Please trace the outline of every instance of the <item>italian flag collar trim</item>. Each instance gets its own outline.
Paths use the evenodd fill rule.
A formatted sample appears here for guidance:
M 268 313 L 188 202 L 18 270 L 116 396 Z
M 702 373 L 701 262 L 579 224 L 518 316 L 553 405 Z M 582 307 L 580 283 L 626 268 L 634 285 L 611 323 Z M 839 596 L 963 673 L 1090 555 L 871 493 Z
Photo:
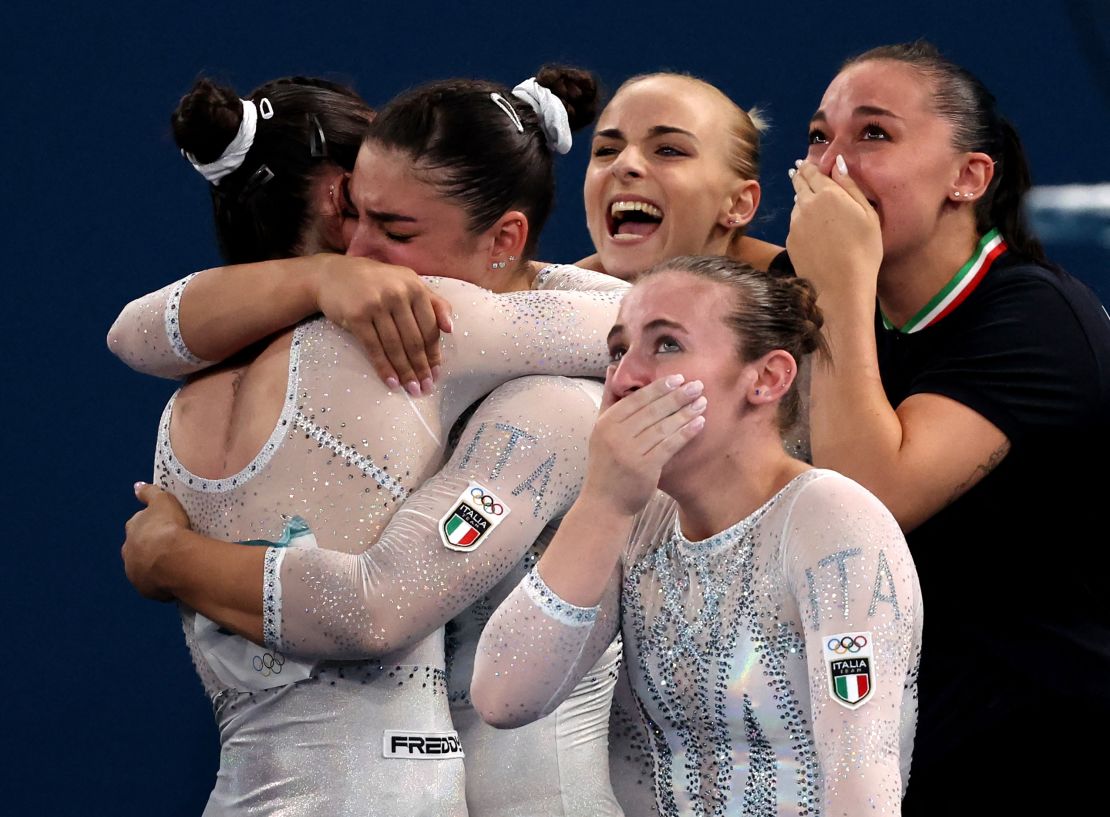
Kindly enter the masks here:
M 997 257 L 1006 252 L 1007 246 L 996 228 L 991 230 L 981 238 L 973 255 L 955 275 L 917 314 L 912 317 L 900 328 L 896 328 L 885 315 L 880 311 L 884 328 L 907 334 L 915 333 L 935 324 L 950 313 L 969 296 L 983 279 Z

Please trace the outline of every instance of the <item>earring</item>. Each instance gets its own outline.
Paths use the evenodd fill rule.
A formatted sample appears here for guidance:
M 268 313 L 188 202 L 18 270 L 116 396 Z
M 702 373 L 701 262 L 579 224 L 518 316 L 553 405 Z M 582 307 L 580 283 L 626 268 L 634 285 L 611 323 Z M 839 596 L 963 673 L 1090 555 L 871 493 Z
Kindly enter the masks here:
M 962 193 L 958 190 L 957 190 L 953 192 L 953 197 L 958 198 L 962 197 Z
M 740 223 L 740 219 L 734 216 L 730 216 L 727 223 L 731 226 L 735 226 Z
M 491 269 L 499 270 L 507 267 L 507 261 L 503 261 L 493 262 L 491 264 Z
M 755 389 L 755 395 L 758 396 L 761 394 L 761 390 L 759 389 Z
M 508 261 L 511 262 L 517 260 L 517 257 L 514 255 L 509 255 L 508 257 Z

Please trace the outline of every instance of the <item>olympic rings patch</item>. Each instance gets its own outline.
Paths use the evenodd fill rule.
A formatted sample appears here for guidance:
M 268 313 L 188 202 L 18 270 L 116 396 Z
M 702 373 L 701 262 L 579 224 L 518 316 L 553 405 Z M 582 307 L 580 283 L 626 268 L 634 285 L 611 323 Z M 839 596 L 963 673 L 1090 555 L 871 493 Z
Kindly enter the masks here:
M 467 488 L 453 501 L 449 510 L 440 520 L 439 530 L 442 542 L 446 548 L 461 552 L 468 552 L 474 550 L 484 542 L 488 536 L 510 513 L 510 508 L 490 490 L 474 482 L 469 482 Z
M 255 671 L 260 673 L 264 677 L 280 674 L 286 661 L 285 657 L 280 653 L 275 651 L 274 653 L 267 652 L 260 655 L 255 655 L 252 660 L 252 665 Z
M 480 504 L 483 511 L 496 516 L 500 516 L 504 514 L 504 506 L 495 500 L 492 494 L 485 493 L 484 489 L 480 486 L 472 484 L 470 491 L 470 496 Z
M 826 650 L 838 655 L 851 654 L 855 654 L 867 647 L 869 641 L 866 635 L 862 634 L 856 634 L 830 638 L 826 644 Z
M 836 703 L 848 709 L 855 709 L 865 704 L 874 697 L 872 693 L 876 684 L 872 632 L 852 632 L 824 636 L 822 642 L 830 698 Z

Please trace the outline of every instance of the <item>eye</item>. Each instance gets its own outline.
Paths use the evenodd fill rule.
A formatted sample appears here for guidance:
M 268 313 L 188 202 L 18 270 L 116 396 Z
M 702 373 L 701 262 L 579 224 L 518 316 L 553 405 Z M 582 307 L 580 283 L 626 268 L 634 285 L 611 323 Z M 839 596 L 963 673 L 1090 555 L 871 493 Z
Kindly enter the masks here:
M 888 133 L 882 127 L 876 123 L 868 123 L 864 128 L 861 135 L 862 139 L 866 141 L 881 140 L 887 140 L 890 138 Z
M 829 140 L 824 132 L 816 128 L 812 128 L 809 133 L 808 142 L 810 145 L 823 144 L 828 144 Z
M 385 235 L 388 240 L 398 243 L 408 243 L 415 237 L 414 235 L 400 234 L 394 233 L 389 231 L 385 231 Z
M 665 336 L 659 338 L 656 343 L 656 351 L 659 353 L 672 353 L 682 351 L 680 344 L 675 339 Z
M 655 150 L 658 155 L 670 157 L 680 157 L 689 156 L 688 152 L 678 147 L 671 145 L 661 145 Z
M 608 145 L 599 145 L 594 148 L 592 155 L 595 158 L 602 158 L 614 156 L 619 152 L 615 147 Z
M 625 347 L 616 346 L 609 349 L 609 360 L 611 365 L 619 363 L 626 351 Z

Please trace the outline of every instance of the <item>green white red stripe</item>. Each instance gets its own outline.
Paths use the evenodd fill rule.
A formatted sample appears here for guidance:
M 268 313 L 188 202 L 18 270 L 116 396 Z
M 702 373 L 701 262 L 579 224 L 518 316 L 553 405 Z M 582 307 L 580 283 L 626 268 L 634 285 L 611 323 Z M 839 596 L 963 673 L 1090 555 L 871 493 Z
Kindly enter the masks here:
M 868 674 L 856 674 L 836 677 L 835 682 L 838 696 L 847 703 L 855 703 L 867 696 L 870 686 Z
M 938 322 L 950 313 L 969 296 L 984 278 L 996 258 L 1006 251 L 1006 244 L 997 229 L 992 229 L 981 238 L 973 255 L 946 285 L 916 314 L 897 330 L 906 334 L 915 333 Z M 888 329 L 896 329 L 884 313 L 882 316 L 883 326 Z
M 477 539 L 480 534 L 475 528 L 462 519 L 457 515 L 453 515 L 445 524 L 445 531 L 451 544 L 466 546 L 471 544 Z

